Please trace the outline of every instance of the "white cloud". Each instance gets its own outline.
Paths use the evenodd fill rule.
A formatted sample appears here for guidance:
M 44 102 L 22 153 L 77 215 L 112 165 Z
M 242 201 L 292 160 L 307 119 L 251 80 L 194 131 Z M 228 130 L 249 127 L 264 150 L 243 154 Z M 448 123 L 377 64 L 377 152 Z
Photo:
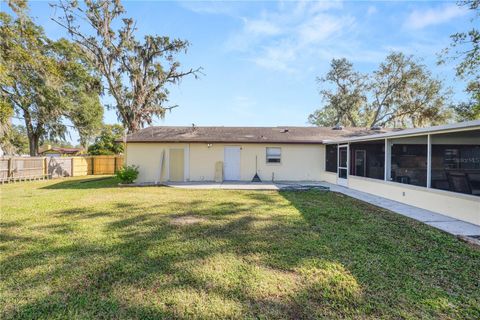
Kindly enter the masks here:
M 179 1 L 180 6 L 193 12 L 200 14 L 225 15 L 235 15 L 237 6 L 238 3 L 227 1 L 223 2 L 219 1 Z
M 244 52 L 248 55 L 247 59 L 262 67 L 275 70 L 293 72 L 297 69 L 295 65 L 301 58 L 312 54 L 322 46 L 352 28 L 355 22 L 354 17 L 331 11 L 342 8 L 341 2 L 315 2 L 304 1 L 296 3 L 281 3 L 275 11 L 262 12 L 258 18 L 250 19 L 243 19 L 243 27 L 241 31 L 231 36 L 226 44 L 227 50 Z
M 252 35 L 265 35 L 269 36 L 274 35 L 281 33 L 281 31 L 280 27 L 271 22 L 263 20 L 252 20 L 244 19 L 244 25 L 245 31 Z
M 369 6 L 367 10 L 367 15 L 371 16 L 372 15 L 376 14 L 378 11 L 378 9 L 374 6 Z
M 274 46 L 268 46 L 263 48 L 259 55 L 251 60 L 261 67 L 268 69 L 291 72 L 296 71 L 290 65 L 292 61 L 296 58 L 297 54 L 295 46 L 288 42 L 281 42 Z
M 467 10 L 455 4 L 450 4 L 438 8 L 430 9 L 422 11 L 418 10 L 412 11 L 405 22 L 404 26 L 411 29 L 421 29 L 433 25 L 441 24 L 449 21 L 456 18 L 461 17 L 468 14 Z
M 353 18 L 348 17 L 347 20 L 336 17 L 330 16 L 325 14 L 321 14 L 311 18 L 304 23 L 298 26 L 298 33 L 302 42 L 307 44 L 312 43 L 316 43 L 323 40 L 327 39 L 336 33 L 341 32 L 342 27 L 349 25 L 353 22 Z

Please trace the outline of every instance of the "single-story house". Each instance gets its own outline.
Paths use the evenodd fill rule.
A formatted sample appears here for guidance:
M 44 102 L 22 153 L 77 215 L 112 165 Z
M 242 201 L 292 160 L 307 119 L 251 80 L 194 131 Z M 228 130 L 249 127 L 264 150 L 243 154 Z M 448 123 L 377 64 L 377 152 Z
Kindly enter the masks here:
M 480 225 L 480 120 L 425 128 L 398 130 L 354 128 L 298 127 L 149 127 L 127 136 L 126 165 L 137 165 L 140 171 L 138 182 L 186 181 L 251 181 L 256 172 L 263 181 L 324 181 L 384 197 Z
M 80 154 L 85 150 L 81 148 L 71 148 L 57 147 L 53 147 L 50 145 L 45 146 L 47 147 L 43 147 L 39 150 L 39 154 L 45 156 L 52 157 L 71 156 L 75 156 Z

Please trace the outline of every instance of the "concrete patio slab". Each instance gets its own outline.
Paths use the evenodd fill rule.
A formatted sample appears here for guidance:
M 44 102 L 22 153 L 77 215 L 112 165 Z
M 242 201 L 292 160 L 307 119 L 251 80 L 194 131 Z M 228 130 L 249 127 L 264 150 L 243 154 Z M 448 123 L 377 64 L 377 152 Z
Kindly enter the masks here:
M 277 182 L 264 182 L 260 183 L 242 182 L 225 182 L 221 183 L 207 182 L 166 183 L 167 186 L 179 188 L 200 189 L 218 189 L 241 190 L 279 190 L 283 187 L 295 185 L 313 185 L 327 187 L 333 192 L 337 192 L 408 217 L 419 221 L 436 228 L 457 236 L 480 236 L 480 226 L 449 217 L 438 213 L 408 205 L 371 194 L 324 182 L 313 182 L 309 181 L 291 182 L 285 182 L 279 181 Z
M 169 182 L 164 185 L 177 188 L 198 189 L 215 189 L 238 190 L 279 190 L 279 186 L 273 183 L 262 183 L 240 182 L 225 182 L 221 183 L 209 182 Z

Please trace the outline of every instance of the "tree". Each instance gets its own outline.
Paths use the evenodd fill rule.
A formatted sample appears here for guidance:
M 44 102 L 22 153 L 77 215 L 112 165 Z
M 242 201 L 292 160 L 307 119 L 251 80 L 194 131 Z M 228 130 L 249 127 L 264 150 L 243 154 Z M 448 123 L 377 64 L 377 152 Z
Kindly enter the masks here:
M 333 59 L 330 65 L 331 69 L 324 78 L 317 77 L 317 81 L 320 85 L 327 84 L 334 84 L 335 90 L 327 89 L 321 89 L 320 93 L 326 104 L 323 109 L 315 111 L 315 113 L 309 116 L 309 122 L 319 125 L 328 126 L 334 126 L 338 124 L 342 124 L 348 126 L 356 126 L 363 125 L 361 114 L 366 101 L 365 90 L 366 92 L 366 76 L 354 71 L 353 66 L 346 58 L 341 59 Z
M 0 146 L 3 151 L 10 153 L 11 145 L 8 138 L 8 134 L 11 129 L 11 118 L 14 113 L 13 108 L 8 102 L 4 100 L 1 94 L 0 95 Z M 0 55 L 0 83 L 5 83 L 9 80 L 3 57 L 3 55 Z
M 450 36 L 452 41 L 449 47 L 443 50 L 439 60 L 440 65 L 448 60 L 452 60 L 459 61 L 456 67 L 456 75 L 461 79 L 468 81 L 466 92 L 470 97 L 469 102 L 463 102 L 453 106 L 453 110 L 456 112 L 457 120 L 461 121 L 468 120 L 480 119 L 480 30 L 477 23 L 470 30 L 456 33 Z M 480 16 L 480 0 L 466 0 L 459 2 L 459 5 L 475 12 L 472 23 L 476 22 Z
M 179 52 L 186 52 L 188 45 L 187 41 L 176 39 L 172 40 L 167 36 L 146 35 L 142 43 L 135 38 L 136 30 L 134 19 L 124 17 L 125 11 L 119 0 L 86 0 L 83 8 L 75 1 L 61 1 L 55 5 L 63 14 L 53 20 L 68 30 L 72 38 L 82 49 L 102 75 L 106 83 L 109 93 L 114 99 L 116 103 L 115 108 L 119 119 L 130 132 L 134 132 L 151 123 L 157 117 L 164 118 L 166 111 L 177 106 L 167 106 L 169 92 L 167 86 L 179 83 L 181 79 L 188 75 L 192 75 L 196 77 L 200 70 L 179 71 L 180 64 L 175 57 Z M 77 24 L 77 19 L 82 19 L 83 25 L 90 27 L 89 32 Z M 113 26 L 121 23 L 121 27 L 115 30 Z
M 0 146 L 3 151 L 7 154 L 11 154 L 15 153 L 15 146 L 12 145 L 10 137 L 12 128 L 11 127 L 10 119 L 13 114 L 13 110 L 9 104 L 2 99 L 0 102 Z M 1 69 L 1 63 L 0 66 Z
M 29 153 L 33 156 L 38 155 L 38 146 L 43 139 L 49 139 L 64 138 L 67 130 L 64 121 L 67 117 L 74 121 L 74 110 L 82 107 L 80 97 L 89 97 L 90 101 L 97 99 L 97 108 L 101 108 L 98 96 L 99 90 L 97 78 L 89 74 L 77 48 L 71 43 L 65 40 L 54 42 L 46 37 L 42 28 L 36 25 L 27 15 L 25 1 L 9 2 L 16 15 L 16 19 L 5 13 L 0 13 L 0 52 L 2 67 L 0 82 L 1 103 L 8 106 L 14 110 L 16 115 L 24 120 L 29 142 Z
M 79 134 L 79 138 L 80 145 L 86 148 L 89 143 L 99 131 L 102 125 L 104 110 L 99 99 L 99 94 L 103 91 L 100 78 L 95 72 L 91 65 L 77 45 L 72 45 L 72 43 L 64 39 L 54 42 L 55 50 L 59 55 L 59 59 L 63 64 L 61 69 L 62 75 L 65 79 L 64 85 L 62 88 L 62 93 L 69 102 L 65 115 L 73 124 Z
M 26 129 L 24 126 L 18 125 L 13 125 L 10 131 L 8 136 L 10 144 L 13 146 L 14 150 L 15 151 L 10 154 L 21 154 L 19 155 L 28 154 L 29 152 L 29 143 L 27 134 Z
M 119 139 L 123 137 L 124 130 L 123 126 L 116 124 L 112 125 L 104 125 L 99 135 L 95 139 L 95 143 L 88 147 L 88 153 L 92 155 L 112 155 L 119 154 L 123 152 L 123 144 L 115 141 Z
M 405 127 L 410 126 L 417 127 L 445 122 L 450 116 L 445 106 L 448 93 L 443 90 L 442 81 L 433 78 L 426 68 L 411 56 L 406 56 L 401 53 L 391 53 L 372 75 L 363 75 L 353 70 L 353 65 L 345 59 L 332 59 L 331 69 L 325 78 L 320 78 L 320 84 L 328 83 L 334 86 L 334 90 L 321 89 L 320 93 L 326 105 L 309 116 L 309 122 L 316 125 L 330 126 L 335 125 L 372 127 L 381 126 Z
M 411 56 L 406 56 L 402 53 L 391 53 L 373 74 L 372 81 L 370 86 L 372 99 L 367 108 L 368 125 L 372 127 L 377 126 L 411 126 L 416 127 L 444 123 L 450 116 L 446 109 L 446 97 L 448 93 L 443 91 L 442 82 L 432 77 L 426 66 L 421 64 Z

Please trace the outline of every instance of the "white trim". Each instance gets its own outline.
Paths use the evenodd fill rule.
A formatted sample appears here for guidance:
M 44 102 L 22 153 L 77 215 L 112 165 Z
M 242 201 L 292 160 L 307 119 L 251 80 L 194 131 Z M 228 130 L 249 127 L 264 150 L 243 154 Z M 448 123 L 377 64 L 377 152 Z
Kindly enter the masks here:
M 348 187 L 349 169 L 349 144 L 344 144 L 342 145 L 338 145 L 337 148 L 337 183 L 340 185 Z M 341 168 L 340 163 L 340 150 L 341 148 L 345 148 L 347 153 L 346 166 Z M 346 178 L 341 178 L 340 175 L 340 169 L 345 170 L 346 170 Z
M 269 146 L 265 147 L 265 164 L 269 166 L 270 165 L 274 165 L 278 166 L 282 165 L 282 147 L 276 146 Z M 268 149 L 280 149 L 280 161 L 278 162 L 269 162 L 268 159 Z
M 431 136 L 429 133 L 427 136 L 427 182 L 426 186 L 429 190 L 431 188 L 431 184 L 432 168 L 431 161 L 432 163 L 432 153 Z
M 384 181 L 391 181 L 391 156 L 392 142 L 388 139 L 386 137 L 385 141 L 384 152 Z
M 387 155 L 391 154 L 388 151 L 388 139 L 385 138 L 384 141 L 384 181 L 386 181 L 389 179 L 387 178 L 388 172 L 388 164 Z
M 358 137 L 354 137 L 349 139 L 331 140 L 323 140 L 322 143 L 327 144 L 335 144 L 361 141 L 380 140 L 386 138 L 399 138 L 416 136 L 429 134 L 438 134 L 445 133 L 453 131 L 456 132 L 465 131 L 476 130 L 480 129 L 480 120 L 470 121 L 444 125 L 422 128 L 407 129 L 399 131 L 378 134 L 374 134 L 367 136 Z

